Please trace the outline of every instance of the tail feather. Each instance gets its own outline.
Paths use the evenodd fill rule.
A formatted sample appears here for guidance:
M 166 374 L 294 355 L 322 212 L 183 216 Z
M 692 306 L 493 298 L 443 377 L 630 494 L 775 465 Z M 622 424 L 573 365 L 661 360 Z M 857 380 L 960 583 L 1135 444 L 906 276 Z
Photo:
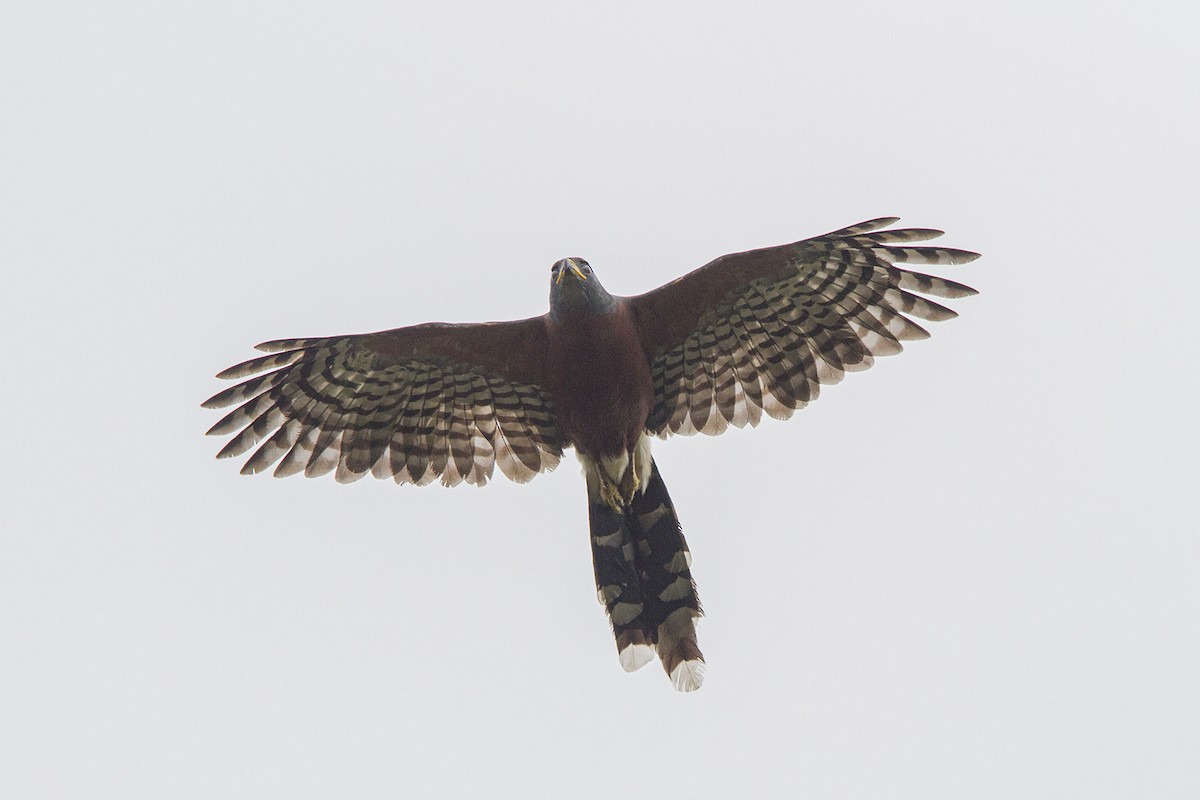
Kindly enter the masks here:
M 653 651 L 651 632 L 643 628 L 644 598 L 635 560 L 635 546 L 624 514 L 618 513 L 602 500 L 594 499 L 589 504 L 589 517 L 595 577 L 599 600 L 606 608 L 616 639 L 622 666 L 629 672 L 646 664 Z
M 635 495 L 626 513 L 637 547 L 637 562 L 644 599 L 644 616 L 646 624 L 655 628 L 654 640 L 661 663 L 677 689 L 688 692 L 699 688 L 703 680 L 704 659 L 698 645 L 694 622 L 703 613 L 690 569 L 691 557 L 672 501 L 656 465 L 652 461 L 650 478 L 644 490 Z
M 615 634 L 619 655 L 619 660 L 623 669 L 628 672 L 636 671 L 653 659 L 656 651 L 654 645 L 647 639 L 644 631 L 640 629 L 634 629 Z
M 675 610 L 659 628 L 658 651 L 664 667 L 676 689 L 682 691 L 693 691 L 699 688 L 703 681 L 705 663 L 701 652 L 698 647 L 694 625 L 694 610 L 685 607 Z
M 598 498 L 591 498 L 590 511 L 594 566 L 599 595 L 609 614 L 622 666 L 629 672 L 646 664 L 655 650 L 677 690 L 695 691 L 703 681 L 704 659 L 697 642 L 694 620 L 703 613 L 690 571 L 691 559 L 674 506 L 656 466 L 652 461 L 649 480 L 620 513 Z

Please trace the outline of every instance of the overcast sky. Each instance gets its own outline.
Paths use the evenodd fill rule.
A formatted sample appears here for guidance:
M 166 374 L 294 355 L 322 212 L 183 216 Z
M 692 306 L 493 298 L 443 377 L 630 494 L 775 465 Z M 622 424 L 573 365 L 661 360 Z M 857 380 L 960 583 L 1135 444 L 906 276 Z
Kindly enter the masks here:
M 1010 3 L 546 4 L 14 2 L 0 12 L 0 318 L 5 344 L 0 580 L 0 796 L 8 798 L 512 797 L 1189 798 L 1200 795 L 1200 543 L 1196 531 L 1198 361 L 1193 346 L 1200 282 L 1196 240 L 1200 12 L 1191 3 Z M 657 443 L 655 455 L 680 511 L 707 615 L 699 627 L 709 678 L 699 693 L 678 695 L 658 667 L 622 673 L 592 581 L 584 486 L 575 460 L 523 487 L 498 480 L 483 490 L 241 476 L 203 433 L 219 416 L 198 405 L 224 385 L 211 376 L 269 338 L 361 332 L 414 323 L 527 317 L 545 312 L 550 263 L 569 254 L 587 258 L 613 293 L 639 294 L 725 253 L 794 240 L 883 214 L 949 231 L 942 243 L 983 252 L 981 261 L 940 271 L 982 290 L 926 340 L 848 379 L 787 423 Z

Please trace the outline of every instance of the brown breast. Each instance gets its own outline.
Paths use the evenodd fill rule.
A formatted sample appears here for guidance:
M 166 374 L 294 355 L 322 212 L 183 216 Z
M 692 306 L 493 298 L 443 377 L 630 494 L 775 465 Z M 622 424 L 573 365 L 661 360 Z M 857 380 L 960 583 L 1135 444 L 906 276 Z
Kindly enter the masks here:
M 557 321 L 548 319 L 547 384 L 553 400 L 560 431 L 582 452 L 594 457 L 613 455 L 631 451 L 642 431 L 653 404 L 653 387 L 649 365 L 627 304 L 621 299 L 614 313 L 594 316 L 576 315 Z

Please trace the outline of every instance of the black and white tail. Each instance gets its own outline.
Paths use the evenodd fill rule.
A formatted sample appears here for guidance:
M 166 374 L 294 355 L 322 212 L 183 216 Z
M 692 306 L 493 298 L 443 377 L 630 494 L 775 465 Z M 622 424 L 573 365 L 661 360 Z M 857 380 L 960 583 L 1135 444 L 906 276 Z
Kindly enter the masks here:
M 600 600 L 605 606 L 611 622 L 622 667 L 628 671 L 637 670 L 657 653 L 676 690 L 692 691 L 700 687 L 704 676 L 704 658 L 698 647 L 694 621 L 702 612 L 690 568 L 691 559 L 674 507 L 657 467 L 652 461 L 650 478 L 620 513 L 598 497 L 589 498 L 589 516 L 595 575 Z

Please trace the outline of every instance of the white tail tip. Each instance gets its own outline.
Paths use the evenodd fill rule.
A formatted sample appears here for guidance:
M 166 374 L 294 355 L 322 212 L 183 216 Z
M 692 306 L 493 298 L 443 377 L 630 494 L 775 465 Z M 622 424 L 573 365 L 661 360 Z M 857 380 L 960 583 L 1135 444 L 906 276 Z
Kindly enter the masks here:
M 630 644 L 618 654 L 621 667 L 627 672 L 633 672 L 648 664 L 655 656 L 655 649 L 649 644 Z
M 705 663 L 699 659 L 681 661 L 670 673 L 670 678 L 675 689 L 684 692 L 691 692 L 699 688 L 703 683 L 705 672 Z

